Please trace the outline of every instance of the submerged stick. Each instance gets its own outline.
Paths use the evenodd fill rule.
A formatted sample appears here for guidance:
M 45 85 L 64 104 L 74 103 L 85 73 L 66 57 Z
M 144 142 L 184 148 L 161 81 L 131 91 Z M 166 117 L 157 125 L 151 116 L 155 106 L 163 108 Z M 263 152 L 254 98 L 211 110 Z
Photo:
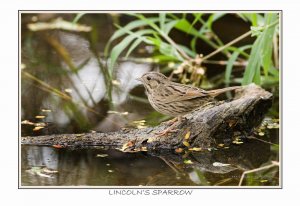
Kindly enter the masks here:
M 58 134 L 42 136 L 29 136 L 21 138 L 21 144 L 26 145 L 41 145 L 48 146 L 59 145 L 62 147 L 71 147 L 100 146 L 109 146 L 121 148 L 125 151 L 140 151 L 166 149 L 175 149 L 180 147 L 199 148 L 203 149 L 208 148 L 221 141 L 227 138 L 232 138 L 236 133 L 248 135 L 252 129 L 260 124 L 272 103 L 272 94 L 263 89 L 255 84 L 251 84 L 236 91 L 235 98 L 229 102 L 218 102 L 218 104 L 197 110 L 184 116 L 184 120 L 178 126 L 178 131 L 158 138 L 156 134 L 169 127 L 163 123 L 155 127 L 151 127 L 143 129 L 130 129 L 124 128 L 117 132 L 99 133 L 69 134 Z

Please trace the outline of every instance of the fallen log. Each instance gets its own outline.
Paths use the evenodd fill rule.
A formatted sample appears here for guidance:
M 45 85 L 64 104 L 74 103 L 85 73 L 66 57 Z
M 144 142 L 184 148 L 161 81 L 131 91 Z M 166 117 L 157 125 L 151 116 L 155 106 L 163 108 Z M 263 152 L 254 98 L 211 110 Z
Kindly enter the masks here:
M 234 99 L 228 102 L 218 102 L 218 104 L 208 106 L 204 108 L 200 108 L 184 116 L 183 120 L 178 126 L 178 131 L 165 136 L 159 137 L 155 134 L 169 127 L 163 123 L 155 127 L 151 127 L 143 129 L 132 129 L 124 128 L 117 132 L 101 133 L 67 134 L 58 134 L 43 136 L 29 136 L 21 138 L 21 145 L 37 145 L 50 146 L 57 145 L 61 147 L 65 147 L 80 148 L 88 146 L 106 146 L 122 148 L 123 151 L 140 151 L 166 149 L 174 149 L 184 147 L 205 149 L 211 147 L 215 144 L 232 137 L 237 134 L 242 134 L 247 135 L 257 126 L 261 123 L 266 113 L 272 104 L 272 94 L 253 83 L 236 91 Z

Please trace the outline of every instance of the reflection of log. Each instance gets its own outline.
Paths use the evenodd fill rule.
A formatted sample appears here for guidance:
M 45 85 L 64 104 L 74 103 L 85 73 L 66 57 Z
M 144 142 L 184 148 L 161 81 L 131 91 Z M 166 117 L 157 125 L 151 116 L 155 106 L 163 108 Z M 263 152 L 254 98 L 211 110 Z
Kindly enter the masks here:
M 171 133 L 164 137 L 156 137 L 155 133 L 166 129 L 167 125 L 161 124 L 153 128 L 139 129 L 122 129 L 121 131 L 106 133 L 89 133 L 77 135 L 75 134 L 66 134 L 31 137 L 22 137 L 21 143 L 28 145 L 56 145 L 77 147 L 101 145 L 119 147 L 126 144 L 126 151 L 134 151 L 156 149 L 174 149 L 179 147 L 183 147 L 183 140 L 187 132 L 190 132 L 190 136 L 187 140 L 192 147 L 197 147 L 206 148 L 212 146 L 212 144 L 221 139 L 230 138 L 237 132 L 248 133 L 261 122 L 272 102 L 272 94 L 253 84 L 244 87 L 236 92 L 234 100 L 227 102 L 220 102 L 216 105 L 207 107 L 189 114 L 185 115 L 185 118 L 178 127 L 178 132 Z

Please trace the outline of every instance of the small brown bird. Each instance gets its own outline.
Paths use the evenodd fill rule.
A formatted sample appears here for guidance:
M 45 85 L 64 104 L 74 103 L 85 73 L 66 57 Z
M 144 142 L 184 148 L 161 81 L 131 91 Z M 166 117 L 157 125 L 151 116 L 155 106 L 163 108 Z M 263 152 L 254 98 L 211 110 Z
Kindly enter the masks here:
M 145 88 L 148 99 L 153 108 L 157 111 L 163 114 L 174 117 L 178 117 L 178 124 L 181 120 L 181 116 L 182 116 L 194 110 L 211 102 L 215 101 L 214 97 L 225 92 L 234 90 L 241 87 L 239 86 L 213 90 L 208 91 L 195 87 L 181 84 L 170 81 L 167 77 L 160 73 L 156 72 L 147 72 L 142 77 L 137 79 L 142 82 Z M 173 125 L 161 133 L 159 135 L 163 135 L 169 132 L 174 128 L 175 124 Z

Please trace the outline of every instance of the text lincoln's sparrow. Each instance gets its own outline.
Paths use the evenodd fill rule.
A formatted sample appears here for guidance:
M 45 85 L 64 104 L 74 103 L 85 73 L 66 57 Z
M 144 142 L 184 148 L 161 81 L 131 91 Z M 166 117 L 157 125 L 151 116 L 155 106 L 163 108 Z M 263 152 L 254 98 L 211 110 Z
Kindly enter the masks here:
M 147 72 L 142 77 L 137 79 L 142 82 L 145 88 L 148 99 L 153 108 L 159 112 L 163 114 L 178 118 L 179 122 L 181 120 L 181 116 L 195 110 L 195 109 L 216 100 L 213 99 L 220 94 L 229 91 L 239 88 L 241 88 L 237 86 L 207 91 L 202 89 L 191 86 L 181 84 L 170 81 L 167 77 L 160 73 L 156 72 Z M 172 128 L 162 133 L 164 134 L 170 131 Z

